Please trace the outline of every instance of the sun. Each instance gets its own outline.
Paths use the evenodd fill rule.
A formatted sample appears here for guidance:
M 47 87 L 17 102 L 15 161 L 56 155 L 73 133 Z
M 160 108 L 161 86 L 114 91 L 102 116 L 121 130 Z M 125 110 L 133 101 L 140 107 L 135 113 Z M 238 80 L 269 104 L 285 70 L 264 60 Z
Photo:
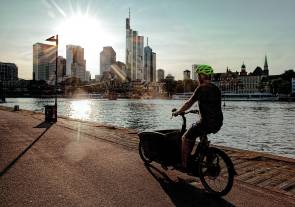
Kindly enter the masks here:
M 92 44 L 99 41 L 99 37 L 103 39 L 104 38 L 106 38 L 105 33 L 97 19 L 94 18 L 87 15 L 75 15 L 77 16 L 72 16 L 67 18 L 63 21 L 60 24 L 57 30 L 59 34 L 61 40 L 65 42 L 65 43 L 74 44 L 80 44 L 87 45 Z
M 78 45 L 84 48 L 84 56 L 86 60 L 86 66 L 90 64 L 91 65 L 98 64 L 97 58 L 103 46 L 110 44 L 114 41 L 111 34 L 107 32 L 104 25 L 99 20 L 97 17 L 86 14 L 75 14 L 77 15 L 67 16 L 61 21 L 56 30 L 56 31 L 59 36 L 59 50 L 62 55 L 66 56 L 66 45 Z

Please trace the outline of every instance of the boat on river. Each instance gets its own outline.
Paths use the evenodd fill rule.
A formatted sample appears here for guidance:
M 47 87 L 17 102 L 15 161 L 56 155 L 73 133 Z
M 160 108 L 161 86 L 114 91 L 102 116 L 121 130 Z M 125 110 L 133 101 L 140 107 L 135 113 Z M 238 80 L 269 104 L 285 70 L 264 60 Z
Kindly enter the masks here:
M 271 93 L 223 93 L 222 96 L 222 100 L 229 101 L 278 101 L 279 99 L 279 97 L 274 95 Z
M 186 100 L 190 98 L 192 96 L 193 92 L 186 92 L 182 93 L 177 93 L 173 95 L 172 94 L 172 99 L 175 100 Z

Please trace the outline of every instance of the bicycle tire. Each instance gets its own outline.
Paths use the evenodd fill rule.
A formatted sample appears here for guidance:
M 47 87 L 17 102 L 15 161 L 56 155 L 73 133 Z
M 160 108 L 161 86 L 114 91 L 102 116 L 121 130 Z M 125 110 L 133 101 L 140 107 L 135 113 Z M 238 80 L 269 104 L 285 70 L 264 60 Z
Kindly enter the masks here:
M 201 182 L 207 191 L 212 194 L 218 196 L 223 196 L 229 193 L 233 185 L 235 172 L 233 164 L 231 160 L 226 153 L 219 149 L 214 147 L 210 147 L 205 154 L 201 155 L 198 167 L 199 173 L 199 177 L 201 181 Z M 212 188 L 205 178 L 205 174 L 203 170 L 203 167 L 208 167 L 208 165 L 205 160 L 208 156 L 217 156 L 223 160 L 226 166 L 228 175 L 226 180 L 226 184 L 224 188 L 222 190 L 218 191 Z M 218 160 L 218 166 L 220 169 L 220 164 L 219 166 L 220 161 Z M 219 172 L 217 176 L 219 176 L 221 172 Z

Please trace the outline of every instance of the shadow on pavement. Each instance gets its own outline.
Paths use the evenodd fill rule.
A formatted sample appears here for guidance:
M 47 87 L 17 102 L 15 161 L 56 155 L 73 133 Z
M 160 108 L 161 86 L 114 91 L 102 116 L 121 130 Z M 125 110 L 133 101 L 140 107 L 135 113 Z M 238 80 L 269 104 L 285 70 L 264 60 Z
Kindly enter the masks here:
M 234 207 L 234 205 L 219 197 L 216 197 L 188 183 L 184 182 L 176 182 L 170 179 L 166 174 L 155 167 L 151 165 L 147 165 L 145 166 L 149 172 L 160 184 L 163 189 L 170 198 L 173 203 L 177 206 L 186 206 L 209 207 Z
M 50 123 L 45 121 L 41 123 L 34 127 L 35 128 L 50 128 L 53 124 L 54 123 Z
M 33 128 L 46 128 L 34 141 L 23 150 L 20 154 L 5 167 L 0 173 L 0 177 L 1 177 L 15 164 L 37 141 L 48 131 L 53 124 L 51 123 L 47 123 L 43 122 L 41 123 L 35 127 Z

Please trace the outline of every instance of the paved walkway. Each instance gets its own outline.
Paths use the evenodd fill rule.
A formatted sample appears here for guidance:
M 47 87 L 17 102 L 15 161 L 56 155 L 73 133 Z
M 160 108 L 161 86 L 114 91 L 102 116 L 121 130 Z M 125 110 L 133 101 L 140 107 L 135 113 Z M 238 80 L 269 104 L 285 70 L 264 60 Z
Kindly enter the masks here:
M 10 112 L 0 109 L 0 200 L 1 206 L 295 206 L 294 191 L 292 181 L 294 174 L 294 163 L 291 159 L 282 160 L 277 157 L 268 156 L 231 149 L 224 149 L 230 154 L 236 165 L 239 175 L 231 192 L 223 198 L 215 198 L 204 192 L 197 178 L 189 182 L 188 177 L 171 170 L 165 171 L 158 166 L 146 168 L 138 156 L 137 149 L 138 140 L 136 134 L 131 130 L 104 126 L 92 123 L 86 123 L 60 118 L 57 123 L 51 126 L 43 123 L 43 115 L 27 112 Z M 183 178 L 185 182 L 179 182 L 178 177 Z M 277 171 L 281 171 L 281 176 L 278 176 Z M 266 180 L 267 175 L 274 175 Z

